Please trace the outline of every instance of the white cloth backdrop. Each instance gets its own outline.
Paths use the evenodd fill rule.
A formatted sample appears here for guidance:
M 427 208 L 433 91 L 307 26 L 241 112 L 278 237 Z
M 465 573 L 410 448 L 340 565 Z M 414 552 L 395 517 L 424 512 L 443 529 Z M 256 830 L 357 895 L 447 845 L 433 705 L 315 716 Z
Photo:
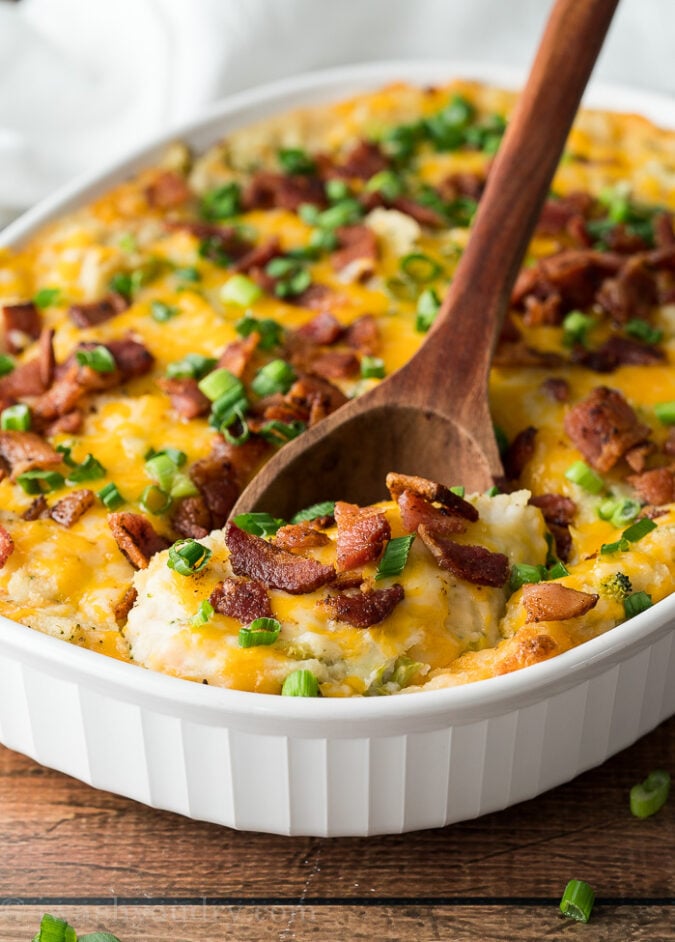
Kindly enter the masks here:
M 192 117 L 204 102 L 283 76 L 344 63 L 406 58 L 461 59 L 522 66 L 529 64 L 551 0 L 21 0 L 17 4 L 0 0 L 0 225 L 69 178 L 109 160 L 173 124 Z M 623 0 L 596 72 L 596 78 L 675 94 L 675 0 Z

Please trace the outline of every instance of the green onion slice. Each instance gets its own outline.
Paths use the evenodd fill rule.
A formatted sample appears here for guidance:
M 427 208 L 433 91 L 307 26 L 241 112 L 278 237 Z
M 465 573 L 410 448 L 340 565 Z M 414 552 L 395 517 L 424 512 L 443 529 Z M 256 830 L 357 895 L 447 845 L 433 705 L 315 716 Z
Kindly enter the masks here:
M 178 267 L 174 273 L 176 278 L 180 281 L 186 283 L 196 283 L 201 281 L 201 275 L 198 269 L 192 266 Z
M 36 469 L 24 472 L 17 477 L 17 482 L 26 494 L 33 495 L 43 493 L 47 493 L 62 488 L 65 483 L 64 477 L 59 472 L 46 470 L 40 470 Z
M 651 772 L 644 781 L 632 787 L 630 791 L 630 809 L 632 814 L 639 818 L 646 818 L 656 813 L 666 802 L 670 791 L 671 777 L 667 771 L 661 770 L 656 770 Z
M 372 378 L 384 378 L 386 374 L 386 369 L 384 360 L 378 357 L 364 355 L 362 358 L 360 367 L 361 371 L 361 377 L 365 379 Z
M 272 444 L 279 446 L 297 437 L 306 430 L 306 424 L 300 420 L 296 420 L 290 423 L 285 423 L 278 420 L 272 420 L 263 424 L 259 431 L 259 433 L 264 439 Z
M 279 636 L 281 629 L 281 624 L 276 618 L 262 617 L 254 620 L 248 625 L 241 628 L 238 635 L 238 642 L 240 647 L 247 647 L 273 644 Z
M 87 454 L 84 460 L 78 465 L 74 466 L 68 474 L 66 481 L 67 484 L 79 483 L 87 481 L 96 480 L 106 476 L 107 471 L 95 457 L 91 454 Z
M 626 597 L 623 601 L 624 611 L 627 619 L 631 618 L 651 607 L 653 603 L 651 595 L 643 591 L 640 591 Z
M 314 504 L 297 512 L 291 519 L 291 523 L 296 524 L 301 522 L 310 521 L 323 516 L 333 516 L 335 508 L 335 501 L 325 501 Z
M 157 300 L 153 300 L 150 305 L 152 318 L 159 323 L 166 323 L 180 314 L 178 307 L 166 304 L 167 303 Z
M 419 296 L 417 304 L 415 329 L 419 332 L 426 333 L 431 327 L 437 316 L 441 306 L 441 301 L 438 295 L 434 289 L 425 289 Z
M 232 182 L 220 186 L 204 195 L 201 205 L 201 213 L 204 218 L 211 221 L 216 221 L 229 218 L 238 214 L 241 208 L 241 189 L 238 183 Z
M 242 530 L 257 536 L 265 537 L 274 535 L 280 527 L 284 526 L 286 522 L 282 519 L 272 517 L 270 514 L 263 512 L 256 512 L 237 515 L 233 519 L 233 523 Z
M 212 555 L 212 551 L 195 540 L 187 538 L 176 542 L 169 548 L 169 557 L 167 561 L 167 566 L 184 576 L 190 576 L 203 570 Z
M 99 498 L 108 510 L 113 511 L 117 509 L 125 503 L 125 500 L 114 482 L 110 482 L 101 489 L 98 493 Z
M 5 354 L 0 354 L 0 377 L 7 375 L 13 371 L 15 367 L 15 364 L 13 358 Z
M 233 416 L 233 420 L 229 425 L 223 424 L 220 430 L 226 441 L 236 447 L 243 445 L 250 437 L 250 429 L 241 409 L 237 409 Z M 234 432 L 235 427 L 239 429 L 238 433 Z
M 4 409 L 0 415 L 0 427 L 3 430 L 28 431 L 31 426 L 31 413 L 30 409 L 26 404 L 18 403 Z
M 640 540 L 649 533 L 657 528 L 657 524 L 649 518 L 645 517 L 635 523 L 624 531 L 622 537 L 631 542 L 636 542 Z
M 284 393 L 288 391 L 295 381 L 296 375 L 292 367 L 285 360 L 277 359 L 268 363 L 259 370 L 251 383 L 252 390 L 261 398 L 278 393 Z
M 554 580 L 569 575 L 569 571 L 564 564 L 564 563 L 558 560 L 548 569 L 547 577 L 546 578 L 550 580 Z
M 189 353 L 182 360 L 173 362 L 168 364 L 166 372 L 167 377 L 172 378 L 187 378 L 200 379 L 213 369 L 218 361 L 214 358 L 210 358 L 196 353 Z
M 153 456 L 145 462 L 145 471 L 159 486 L 163 490 L 168 492 L 171 488 L 177 469 L 177 465 L 168 454 L 162 452 Z
M 563 915 L 584 923 L 588 923 L 595 900 L 595 893 L 588 883 L 580 880 L 570 880 L 565 889 L 560 904 L 560 909 Z
M 257 319 L 250 315 L 250 313 L 246 313 L 244 317 L 235 323 L 235 329 L 239 336 L 245 338 L 255 331 L 260 335 L 260 340 L 258 346 L 260 350 L 269 350 L 280 345 L 283 334 L 283 329 L 281 325 L 272 319 Z
M 565 477 L 572 482 L 577 484 L 585 490 L 593 494 L 599 494 L 605 487 L 604 482 L 601 477 L 583 461 L 580 460 L 573 463 L 565 472 Z
M 37 291 L 33 299 L 33 302 L 38 309 L 43 309 L 56 304 L 61 300 L 61 289 L 57 288 L 44 288 Z
M 386 200 L 393 200 L 402 195 L 404 190 L 404 186 L 400 177 L 394 172 L 390 170 L 383 170 L 373 175 L 368 181 L 365 186 L 365 192 L 379 192 Z
M 567 346 L 572 346 L 575 344 L 585 344 L 589 332 L 595 324 L 594 318 L 575 310 L 566 315 L 563 321 L 563 343 Z
M 298 669 L 289 674 L 284 681 L 281 692 L 283 696 L 316 697 L 319 693 L 319 687 L 317 678 L 311 671 L 304 669 Z
M 375 575 L 376 580 L 397 576 L 402 572 L 407 562 L 411 546 L 415 538 L 414 534 L 398 537 L 389 540 Z
M 326 182 L 325 188 L 327 197 L 332 203 L 339 202 L 351 196 L 351 192 L 348 184 L 344 180 L 338 179 L 331 179 Z
M 219 368 L 207 374 L 199 383 L 198 387 L 203 394 L 213 402 L 235 389 L 242 395 L 244 391 L 242 382 L 228 370 L 224 368 Z
M 416 252 L 403 256 L 399 262 L 399 266 L 404 275 L 419 284 L 425 284 L 434 280 L 442 273 L 442 266 L 435 260 L 424 253 Z
M 660 328 L 655 328 L 646 321 L 640 318 L 632 318 L 624 326 L 625 333 L 648 344 L 657 344 L 663 339 L 663 332 Z
M 316 169 L 316 165 L 313 159 L 303 150 L 299 148 L 282 148 L 277 153 L 279 163 L 286 174 L 293 175 L 308 175 L 314 173 Z
M 75 354 L 76 360 L 79 365 L 91 368 L 93 371 L 103 374 L 111 373 L 116 370 L 117 366 L 113 355 L 108 348 L 102 345 L 98 345 L 92 349 L 77 350 Z
M 669 401 L 654 405 L 654 413 L 662 424 L 667 425 L 671 425 L 675 424 L 675 401 Z
M 173 503 L 171 495 L 167 493 L 156 485 L 152 484 L 147 486 L 143 491 L 139 499 L 140 506 L 145 511 L 154 515 L 161 515 L 166 513 L 171 507 Z
M 448 489 L 456 495 L 463 498 L 465 495 L 465 487 L 462 485 L 456 485 L 458 486 L 453 486 Z
M 234 274 L 222 287 L 220 291 L 220 299 L 225 303 L 231 303 L 242 307 L 246 307 L 254 303 L 262 296 L 263 292 L 260 286 L 250 278 L 243 274 Z
M 190 620 L 190 624 L 196 627 L 207 623 L 212 617 L 214 613 L 214 608 L 208 600 L 202 600 L 196 613 Z
M 536 565 L 522 564 L 514 564 L 511 569 L 510 584 L 511 591 L 515 592 L 525 584 L 539 583 L 547 577 L 547 571 L 545 567 Z

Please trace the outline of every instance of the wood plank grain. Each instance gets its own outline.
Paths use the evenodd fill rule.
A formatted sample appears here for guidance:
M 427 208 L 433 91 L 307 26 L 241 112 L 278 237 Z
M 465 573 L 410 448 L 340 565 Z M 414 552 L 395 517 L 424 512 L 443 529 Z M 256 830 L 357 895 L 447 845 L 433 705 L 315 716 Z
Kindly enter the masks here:
M 400 942 L 438 942 L 445 939 L 455 942 L 502 942 L 506 939 L 516 939 L 520 942 L 563 942 L 572 938 L 592 942 L 674 942 L 675 932 L 672 909 L 667 907 L 596 906 L 589 924 L 583 926 L 561 916 L 554 904 L 517 909 L 513 907 L 336 907 L 294 906 L 265 908 L 211 907 L 151 908 L 74 907 L 61 909 L 53 914 L 68 919 L 79 933 L 106 930 L 117 935 L 121 942 L 202 942 L 229 938 L 240 942 L 301 942 L 348 939 L 352 942 Z M 42 910 L 34 906 L 18 909 L 0 908 L 0 942 L 17 942 L 31 939 L 39 926 Z

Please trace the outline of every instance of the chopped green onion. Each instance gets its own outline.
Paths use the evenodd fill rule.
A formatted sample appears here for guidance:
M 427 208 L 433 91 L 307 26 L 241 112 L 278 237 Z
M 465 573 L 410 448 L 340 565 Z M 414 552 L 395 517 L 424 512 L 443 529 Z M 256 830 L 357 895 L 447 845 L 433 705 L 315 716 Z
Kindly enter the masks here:
M 272 420 L 263 424 L 258 433 L 267 441 L 278 446 L 292 440 L 302 434 L 306 429 L 306 424 L 300 420 L 296 420 L 289 423 L 285 423 L 278 420 Z
M 347 198 L 336 203 L 327 209 L 318 213 L 313 224 L 325 229 L 332 229 L 356 223 L 363 217 L 364 212 L 364 208 L 358 200 L 351 198 Z
M 332 230 L 317 228 L 310 234 L 309 247 L 313 253 L 328 252 L 333 251 L 338 245 L 338 238 Z
M 654 405 L 654 413 L 662 424 L 667 425 L 671 425 L 675 424 L 675 401 L 669 401 Z
M 238 642 L 240 647 L 246 647 L 268 645 L 273 644 L 279 636 L 281 629 L 281 624 L 276 618 L 262 617 L 254 620 L 248 625 L 241 628 L 238 635 Z
M 269 350 L 281 344 L 283 333 L 283 328 L 279 323 L 271 319 L 256 319 L 247 312 L 243 318 L 236 322 L 235 329 L 239 336 L 244 338 L 248 337 L 251 333 L 256 332 L 260 335 L 260 340 L 258 346 L 260 350 Z
M 176 269 L 174 273 L 178 280 L 187 283 L 196 283 L 201 281 L 201 275 L 198 269 L 192 266 L 184 266 Z
M 76 351 L 75 355 L 77 363 L 81 366 L 87 367 L 99 373 L 104 374 L 112 373 L 117 369 L 117 365 L 113 355 L 108 348 L 102 345 L 98 345 L 92 349 L 81 349 Z
M 386 370 L 384 360 L 378 357 L 370 356 L 362 356 L 360 370 L 361 368 L 361 377 L 365 379 L 372 378 L 384 378 L 386 374 Z
M 598 195 L 598 202 L 607 209 L 608 218 L 614 223 L 620 223 L 628 221 L 631 207 L 630 202 L 630 187 L 625 181 L 621 181 L 615 187 L 605 187 Z
M 145 462 L 145 471 L 159 486 L 164 491 L 170 491 L 173 480 L 177 470 L 177 465 L 167 453 L 162 452 L 153 456 Z
M 580 880 L 570 880 L 565 889 L 560 904 L 560 909 L 563 915 L 584 923 L 588 923 L 595 900 L 595 893 L 588 883 Z
M 211 426 L 220 430 L 227 429 L 238 421 L 243 421 L 244 414 L 248 406 L 248 401 L 243 392 L 243 385 L 238 387 L 233 387 L 226 393 L 217 399 L 213 404 L 209 422 Z
M 38 291 L 33 298 L 33 302 L 38 309 L 43 309 L 56 304 L 60 301 L 61 295 L 61 289 L 57 288 L 43 288 Z
M 250 278 L 243 274 L 234 274 L 222 287 L 220 291 L 220 299 L 225 303 L 231 303 L 242 307 L 246 307 L 254 303 L 262 296 L 263 292 L 260 286 Z
M 504 430 L 496 424 L 493 424 L 493 429 L 495 438 L 500 456 L 504 457 L 509 447 L 509 443 L 508 438 Z
M 180 312 L 178 307 L 170 305 L 158 300 L 151 301 L 151 315 L 154 320 L 159 323 L 165 323 L 178 316 Z
M 308 175 L 314 173 L 316 169 L 316 165 L 314 161 L 304 150 L 297 148 L 281 148 L 277 153 L 279 163 L 286 174 L 293 175 Z
M 567 314 L 563 321 L 563 342 L 565 346 L 572 346 L 576 344 L 585 344 L 589 332 L 596 323 L 593 318 L 576 310 Z
M 198 248 L 198 253 L 201 258 L 207 259 L 219 267 L 226 268 L 232 263 L 232 259 L 225 249 L 221 240 L 215 236 L 208 236 L 200 240 Z
M 515 592 L 525 584 L 539 583 L 546 578 L 547 572 L 545 567 L 536 565 L 522 564 L 517 563 L 512 566 L 510 578 L 510 587 L 512 592 Z
M 178 472 L 174 477 L 170 492 L 171 498 L 177 498 L 197 495 L 199 493 L 198 489 L 188 475 Z
M 546 578 L 552 580 L 561 578 L 570 574 L 564 563 L 558 560 L 549 568 Z
M 125 499 L 121 494 L 114 482 L 110 482 L 101 489 L 98 493 L 99 498 L 108 510 L 113 511 L 117 509 L 125 503 Z
M 390 296 L 400 300 L 415 301 L 418 297 L 418 290 L 416 285 L 408 279 L 396 276 L 385 279 L 385 288 Z
M 631 618 L 651 607 L 653 603 L 651 595 L 643 591 L 639 591 L 627 597 L 623 600 L 624 610 L 627 619 Z
M 663 339 L 663 332 L 660 328 L 655 328 L 646 321 L 640 318 L 633 318 L 624 325 L 624 329 L 625 333 L 642 341 L 649 344 L 657 344 Z
M 406 255 L 400 259 L 399 266 L 402 272 L 409 278 L 419 284 L 424 284 L 434 280 L 442 273 L 442 266 L 432 258 L 425 254 L 420 252 L 414 252 Z
M 573 463 L 565 472 L 565 477 L 585 490 L 593 494 L 598 494 L 606 487 L 601 477 L 582 460 Z
M 410 549 L 415 538 L 415 534 L 398 537 L 389 540 L 375 575 L 375 579 L 378 580 L 399 575 L 403 570 L 407 562 Z
M 349 185 L 343 180 L 334 178 L 327 181 L 325 188 L 327 197 L 332 203 L 339 202 L 351 196 Z
M 296 375 L 292 367 L 285 360 L 277 359 L 268 363 L 258 371 L 251 383 L 251 388 L 258 396 L 263 397 L 279 393 L 284 393 L 288 391 L 296 379 Z
M 204 195 L 201 204 L 201 213 L 204 218 L 210 221 L 216 221 L 229 218 L 238 214 L 241 208 L 241 188 L 237 182 L 229 182 L 214 189 Z
M 379 192 L 386 200 L 393 200 L 402 195 L 404 188 L 401 178 L 394 172 L 390 170 L 383 170 L 373 175 L 368 181 L 365 186 L 366 192 Z
M 402 125 L 389 129 L 382 138 L 383 150 L 396 161 L 406 161 L 412 156 L 419 142 L 423 139 L 425 131 L 422 121 L 406 125 Z
M 192 539 L 184 539 L 176 542 L 170 547 L 167 567 L 184 576 L 189 576 L 199 572 L 204 569 L 212 554 L 211 550 Z
M 285 525 L 285 520 L 272 517 L 269 513 L 261 512 L 254 513 L 247 513 L 238 515 L 233 518 L 233 523 L 240 529 L 251 534 L 262 537 L 271 536 L 275 534 L 279 528 Z
M 464 498 L 465 494 L 465 487 L 462 485 L 456 485 L 458 486 L 453 486 L 448 489 L 457 496 Z
M 296 524 L 301 522 L 310 521 L 320 517 L 334 515 L 335 501 L 326 501 L 314 504 L 297 512 L 291 519 L 291 523 Z
M 154 457 L 161 455 L 167 455 L 176 467 L 182 467 L 187 461 L 187 455 L 181 450 L 171 447 L 166 447 L 156 451 L 154 448 L 150 448 L 144 456 L 144 460 L 148 461 Z
M 451 126 L 464 128 L 475 118 L 475 108 L 467 99 L 459 95 L 454 95 L 449 104 L 442 110 L 441 114 L 445 123 Z
M 317 206 L 311 203 L 303 203 L 298 208 L 298 214 L 303 221 L 310 226 L 314 226 L 317 224 L 320 213 L 320 211 Z
M 50 492 L 62 488 L 65 483 L 63 476 L 58 472 L 46 470 L 39 470 L 35 469 L 24 472 L 17 477 L 17 482 L 27 494 L 32 495 Z
M 234 446 L 238 447 L 244 444 L 250 437 L 251 432 L 248 424 L 241 409 L 236 408 L 232 417 L 232 421 L 228 424 L 223 423 L 220 430 L 226 440 Z M 240 429 L 238 434 L 231 430 L 237 425 Z
M 125 252 L 132 253 L 138 250 L 138 243 L 136 237 L 131 233 L 127 232 L 120 235 L 117 241 L 118 246 Z
M 493 497 L 498 495 L 501 493 L 500 488 L 496 485 L 494 485 L 485 491 L 485 496 L 489 497 Z
M 610 517 L 610 521 L 615 527 L 619 528 L 624 526 L 634 520 L 640 512 L 641 506 L 637 501 L 630 499 L 619 500 L 618 505 Z
M 632 787 L 630 791 L 630 809 L 632 814 L 639 818 L 646 818 L 656 813 L 664 805 L 668 798 L 671 782 L 671 775 L 666 770 L 655 770 L 650 773 L 644 781 Z
M 645 517 L 635 523 L 623 532 L 622 537 L 631 542 L 636 542 L 640 540 L 650 532 L 657 528 L 657 524 L 649 518 Z
M 426 132 L 437 151 L 450 151 L 458 149 L 464 141 L 464 135 L 461 127 L 446 121 L 442 112 L 425 119 L 424 124 Z
M 114 292 L 128 299 L 132 297 L 134 287 L 131 273 L 127 272 L 116 272 L 110 279 L 108 284 L 110 289 Z
M 31 413 L 30 409 L 26 404 L 18 403 L 4 409 L 0 415 L 0 426 L 3 430 L 28 431 L 31 426 Z
M 140 495 L 139 504 L 143 510 L 154 515 L 161 515 L 166 513 L 171 507 L 173 503 L 171 495 L 167 493 L 156 485 L 152 484 L 147 486 Z
M 202 600 L 196 613 L 190 620 L 190 624 L 195 627 L 205 624 L 211 619 L 214 613 L 214 608 L 208 600 Z
M 415 329 L 419 332 L 426 333 L 431 327 L 437 316 L 441 306 L 441 302 L 437 292 L 433 289 L 425 289 L 420 295 L 418 299 L 416 313 L 416 322 Z
M 90 452 L 81 463 L 71 469 L 66 480 L 66 484 L 80 483 L 99 479 L 106 476 L 107 471 Z
M 319 693 L 319 687 L 317 678 L 310 670 L 300 669 L 292 672 L 287 676 L 282 686 L 281 695 L 286 696 L 316 697 Z
M 71 468 L 77 467 L 77 462 L 72 457 L 72 442 L 70 445 L 64 442 L 57 445 L 55 450 L 62 455 L 62 461 Z
M 602 544 L 600 548 L 601 554 L 608 555 L 621 551 L 621 552 L 626 551 L 629 547 L 628 541 L 622 537 L 617 541 L 607 544 Z
M 172 378 L 187 378 L 200 379 L 207 373 L 213 370 L 217 362 L 215 358 L 206 357 L 200 354 L 193 353 L 189 353 L 182 360 L 173 362 L 168 364 L 166 372 L 167 377 Z
M 0 377 L 10 374 L 14 370 L 15 366 L 14 360 L 9 356 L 4 354 L 0 354 Z
M 240 380 L 236 377 L 228 370 L 224 368 L 219 368 L 207 374 L 198 384 L 198 387 L 203 394 L 213 402 L 219 399 L 227 393 L 236 388 L 243 394 L 243 385 Z

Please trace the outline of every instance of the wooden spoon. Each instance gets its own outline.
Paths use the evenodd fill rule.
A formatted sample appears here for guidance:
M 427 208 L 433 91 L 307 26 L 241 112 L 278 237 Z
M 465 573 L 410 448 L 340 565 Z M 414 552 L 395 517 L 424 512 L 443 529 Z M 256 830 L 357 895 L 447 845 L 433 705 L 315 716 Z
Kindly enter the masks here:
M 521 95 L 489 177 L 468 245 L 427 341 L 408 363 L 372 390 L 344 406 L 280 450 L 253 479 L 235 504 L 234 514 L 261 509 L 287 519 L 298 509 L 323 500 L 343 499 L 366 505 L 384 497 L 384 480 L 388 471 L 416 474 L 449 484 L 464 484 L 469 492 L 487 489 L 502 472 L 488 405 L 488 379 L 490 362 L 515 279 L 537 221 L 580 100 L 598 54 L 618 0 L 556 0 L 525 89 Z

